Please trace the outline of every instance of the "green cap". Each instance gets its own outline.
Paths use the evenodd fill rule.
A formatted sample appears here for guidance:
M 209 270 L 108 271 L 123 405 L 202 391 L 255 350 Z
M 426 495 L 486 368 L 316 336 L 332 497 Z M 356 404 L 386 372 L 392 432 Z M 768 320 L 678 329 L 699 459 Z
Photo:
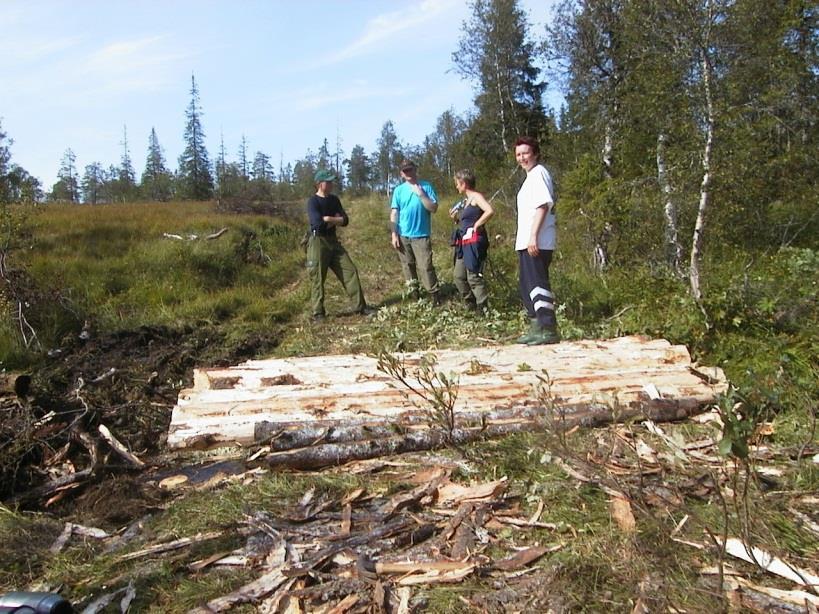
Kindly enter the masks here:
M 335 174 L 331 171 L 323 169 L 316 171 L 314 178 L 316 184 L 325 181 L 335 182 L 337 178 Z

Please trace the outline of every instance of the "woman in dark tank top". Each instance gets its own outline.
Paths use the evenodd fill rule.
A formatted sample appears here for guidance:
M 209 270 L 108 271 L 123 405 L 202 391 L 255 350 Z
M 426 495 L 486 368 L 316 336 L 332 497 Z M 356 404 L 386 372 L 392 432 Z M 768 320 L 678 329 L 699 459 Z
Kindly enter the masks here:
M 488 307 L 488 296 L 483 271 L 488 252 L 489 242 L 485 224 L 495 214 L 492 206 L 481 193 L 476 190 L 476 178 L 472 171 L 465 169 L 457 172 L 454 177 L 456 189 L 463 197 L 450 211 L 450 217 L 458 223 L 458 228 L 453 232 L 452 243 L 454 250 L 454 261 L 453 280 L 463 301 L 468 309 L 484 312 Z

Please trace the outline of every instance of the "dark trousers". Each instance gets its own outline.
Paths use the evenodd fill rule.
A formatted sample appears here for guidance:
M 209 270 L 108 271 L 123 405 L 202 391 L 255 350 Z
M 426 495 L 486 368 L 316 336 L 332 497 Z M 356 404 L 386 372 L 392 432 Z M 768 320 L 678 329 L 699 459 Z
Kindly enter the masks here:
M 549 269 L 553 252 L 549 250 L 541 250 L 537 257 L 530 256 L 527 250 L 518 250 L 520 295 L 525 308 L 530 319 L 537 320 L 538 325 L 544 328 L 555 329 L 556 324 L 554 296 L 551 290 L 549 278 Z

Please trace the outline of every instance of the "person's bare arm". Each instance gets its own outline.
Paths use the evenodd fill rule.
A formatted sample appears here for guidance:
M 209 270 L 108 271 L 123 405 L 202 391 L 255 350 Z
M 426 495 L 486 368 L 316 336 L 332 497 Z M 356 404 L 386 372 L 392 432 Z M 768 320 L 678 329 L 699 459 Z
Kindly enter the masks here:
M 430 198 L 419 183 L 413 183 L 415 184 L 410 184 L 412 189 L 415 193 L 420 199 L 425 209 L 431 213 L 435 213 L 438 208 L 438 203 Z
M 392 208 L 390 214 L 391 238 L 391 244 L 394 249 L 400 249 L 400 239 L 397 231 L 398 213 L 398 209 Z

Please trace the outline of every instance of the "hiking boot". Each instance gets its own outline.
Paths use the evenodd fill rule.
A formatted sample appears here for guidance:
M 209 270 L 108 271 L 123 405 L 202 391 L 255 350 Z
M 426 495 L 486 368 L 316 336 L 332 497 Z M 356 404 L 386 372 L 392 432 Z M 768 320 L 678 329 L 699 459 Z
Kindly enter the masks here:
M 311 320 L 314 322 L 321 322 L 325 320 L 327 316 L 323 313 L 318 313 L 320 314 L 315 314 L 311 315 Z
M 436 292 L 431 295 L 431 299 L 433 304 L 433 306 L 438 307 L 442 305 L 443 303 L 442 297 L 441 297 L 439 292 Z
M 372 317 L 376 315 L 378 311 L 377 309 L 369 306 L 365 306 L 365 307 L 357 311 L 356 313 L 363 316 L 368 317 Z
M 529 330 L 523 335 L 517 339 L 514 343 L 527 345 L 531 341 L 537 338 L 539 331 L 540 330 L 536 319 L 530 320 Z
M 561 339 L 559 333 L 556 328 L 538 327 L 534 334 L 526 344 L 529 345 L 543 345 L 559 343 Z

